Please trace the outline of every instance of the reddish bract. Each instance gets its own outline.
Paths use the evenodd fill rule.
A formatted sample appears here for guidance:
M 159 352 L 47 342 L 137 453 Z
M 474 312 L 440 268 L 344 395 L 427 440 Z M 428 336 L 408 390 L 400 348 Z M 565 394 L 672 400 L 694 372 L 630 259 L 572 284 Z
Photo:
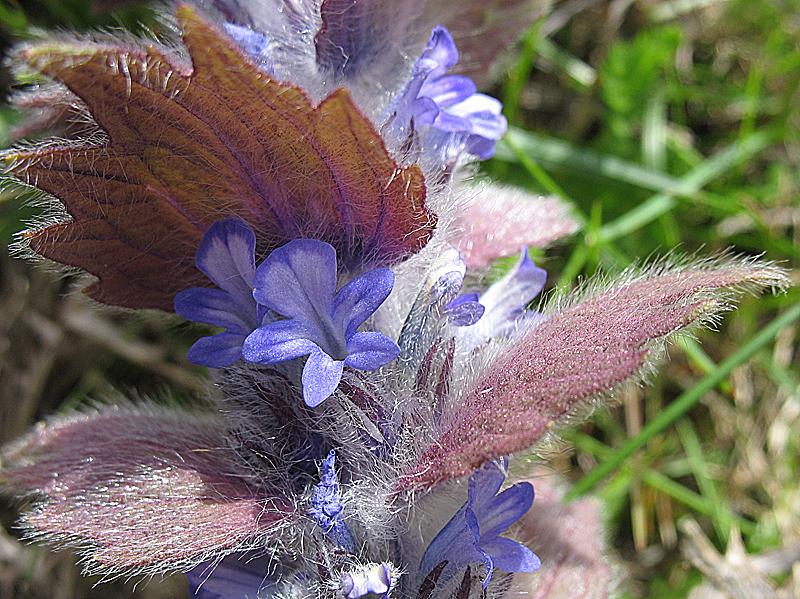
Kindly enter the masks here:
M 535 445 L 552 429 L 589 400 L 599 397 L 640 373 L 653 349 L 665 338 L 681 329 L 708 318 L 725 309 L 732 290 L 786 285 L 787 281 L 780 271 L 769 266 L 732 263 L 715 267 L 694 267 L 652 274 L 631 283 L 610 288 L 548 317 L 499 354 L 474 382 L 448 428 L 424 451 L 396 486 L 397 490 L 424 489 L 446 480 L 469 474 L 487 460 L 525 450 Z
M 238 453 L 227 444 L 225 423 L 216 417 L 177 410 L 108 408 L 99 413 L 71 416 L 36 429 L 2 454 L 4 485 L 44 498 L 38 508 L 26 514 L 24 522 L 31 536 L 80 547 L 87 558 L 87 570 L 111 573 L 137 571 L 146 572 L 194 565 L 210 555 L 220 555 L 261 542 L 275 534 L 281 522 L 292 516 L 293 506 L 278 494 L 252 485 L 250 472 Z

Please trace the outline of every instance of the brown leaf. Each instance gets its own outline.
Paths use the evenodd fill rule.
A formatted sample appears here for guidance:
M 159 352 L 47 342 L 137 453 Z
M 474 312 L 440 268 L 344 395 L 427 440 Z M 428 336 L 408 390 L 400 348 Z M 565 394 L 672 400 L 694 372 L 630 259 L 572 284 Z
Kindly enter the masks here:
M 34 45 L 22 51 L 21 57 L 37 70 L 64 84 L 83 101 L 110 139 L 106 145 L 76 145 L 12 151 L 5 156 L 12 175 L 51 194 L 63 202 L 72 220 L 27 233 L 31 248 L 47 258 L 88 271 L 100 279 L 86 290 L 97 301 L 133 308 L 172 309 L 173 294 L 185 288 L 206 283 L 194 264 L 194 253 L 205 230 L 220 217 L 239 216 L 258 232 L 258 251 L 262 255 L 296 237 L 314 237 L 334 244 L 344 268 L 355 269 L 367 263 L 396 261 L 422 248 L 431 236 L 436 220 L 425 208 L 425 180 L 418 166 L 398 167 L 369 121 L 359 112 L 345 90 L 337 90 L 316 107 L 297 86 L 277 82 L 251 64 L 229 40 L 186 6 L 177 11 L 192 67 L 152 45 L 144 49 L 97 43 Z

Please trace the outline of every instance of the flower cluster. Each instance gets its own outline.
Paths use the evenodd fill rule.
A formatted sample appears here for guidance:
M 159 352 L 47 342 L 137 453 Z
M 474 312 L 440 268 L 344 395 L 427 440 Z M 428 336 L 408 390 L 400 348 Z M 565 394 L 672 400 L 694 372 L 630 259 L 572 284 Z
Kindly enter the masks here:
M 97 279 L 84 291 L 99 303 L 136 310 L 160 309 L 222 330 L 194 342 L 188 359 L 213 370 L 205 409 L 124 404 L 56 419 L 3 450 L 2 479 L 11 491 L 39 498 L 23 521 L 32 536 L 81 548 L 89 571 L 112 576 L 185 571 L 195 597 L 462 599 L 527 595 L 548 599 L 607 598 L 613 577 L 602 551 L 599 517 L 591 500 L 561 506 L 558 484 L 538 478 L 536 506 L 532 484 L 523 480 L 505 484 L 517 455 L 530 452 L 569 418 L 647 370 L 666 337 L 715 316 L 739 290 L 785 285 L 785 275 L 771 265 L 725 258 L 700 264 L 659 264 L 571 296 L 531 305 L 544 289 L 547 274 L 529 258 L 529 247 L 543 248 L 578 228 L 563 203 L 467 177 L 472 162 L 491 156 L 506 127 L 499 101 L 478 92 L 474 77 L 490 72 L 495 48 L 510 42 L 534 19 L 536 0 L 474 2 L 313 0 L 251 2 L 202 0 L 176 9 L 183 43 L 74 40 L 23 46 L 16 58 L 52 80 L 91 114 L 97 135 L 65 145 L 20 146 L 3 155 L 9 175 L 64 207 L 70 216 L 24 234 L 29 249 L 53 261 L 83 269 Z M 478 44 L 463 25 L 465 13 L 493 10 Z M 517 256 L 504 273 L 491 269 L 496 259 Z

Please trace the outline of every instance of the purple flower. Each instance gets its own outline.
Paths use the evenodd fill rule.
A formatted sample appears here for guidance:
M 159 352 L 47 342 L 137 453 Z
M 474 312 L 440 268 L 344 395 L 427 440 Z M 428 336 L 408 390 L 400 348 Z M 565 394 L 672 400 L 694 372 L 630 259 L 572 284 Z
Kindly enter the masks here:
M 284 319 L 264 324 L 251 333 L 244 342 L 243 355 L 247 361 L 263 364 L 273 364 L 309 355 L 302 374 L 303 399 L 310 406 L 316 406 L 331 395 L 337 388 L 345 366 L 361 370 L 374 370 L 398 357 L 400 350 L 395 342 L 379 332 L 357 332 L 358 327 L 366 321 L 388 297 L 394 284 L 394 276 L 391 270 L 384 268 L 374 269 L 350 281 L 337 292 L 337 268 L 336 251 L 331 245 L 317 240 L 304 239 L 293 241 L 273 251 L 257 269 L 254 279 L 256 301 Z
M 209 324 L 226 329 L 222 333 L 199 339 L 189 350 L 188 357 L 193 363 L 217 368 L 231 365 L 241 357 L 243 341 L 259 324 L 258 309 L 252 294 L 255 269 L 255 234 L 245 223 L 237 219 L 226 219 L 214 223 L 205 234 L 196 253 L 196 266 L 219 288 L 190 288 L 177 294 L 174 301 L 175 313 L 189 320 Z
M 320 481 L 313 489 L 309 514 L 322 529 L 327 537 L 339 547 L 350 553 L 356 553 L 356 544 L 352 532 L 345 522 L 342 514 L 343 508 L 341 501 L 339 482 L 335 470 L 335 451 L 331 450 L 327 457 L 322 463 Z
M 456 326 L 463 327 L 468 327 L 476 324 L 482 317 L 485 311 L 485 306 L 479 302 L 479 297 L 476 292 L 462 294 L 446 305 L 445 313 L 450 317 L 450 322 Z
M 458 61 L 458 52 L 452 37 L 444 26 L 436 26 L 424 51 L 413 67 L 411 79 L 396 105 L 395 126 L 406 133 L 429 125 L 427 144 L 446 148 L 454 142 L 461 143 L 466 151 L 483 159 L 489 158 L 494 155 L 496 141 L 503 136 L 507 128 L 507 120 L 501 115 L 502 104 L 494 98 L 476 92 L 476 86 L 469 77 L 446 74 Z
M 487 570 L 482 587 L 487 588 L 495 567 L 507 572 L 533 572 L 541 566 L 539 558 L 525 546 L 513 540 L 499 536 L 529 510 L 533 502 L 534 492 L 532 485 L 526 482 L 518 483 L 497 494 L 505 479 L 504 469 L 495 462 L 488 462 L 470 477 L 468 485 L 468 499 L 464 505 L 442 529 L 431 542 L 421 560 L 420 571 L 422 579 L 444 560 L 448 562 L 439 577 L 439 582 L 444 583 L 459 573 L 470 564 L 483 564 Z
M 490 286 L 478 299 L 484 309 L 483 316 L 474 324 L 459 331 L 463 349 L 470 350 L 493 338 L 510 338 L 522 322 L 542 318 L 541 314 L 526 310 L 527 305 L 542 291 L 547 279 L 546 271 L 540 268 L 529 258 L 527 248 L 523 248 L 516 264 L 507 274 Z
M 361 569 L 344 574 L 340 581 L 340 590 L 346 599 L 355 599 L 369 595 L 377 595 L 382 599 L 387 599 L 389 596 L 389 591 L 392 585 L 392 571 L 390 565 L 386 563 L 372 564 Z
M 274 562 L 270 564 L 270 559 L 266 557 L 255 557 L 247 554 L 229 555 L 218 563 L 210 562 L 205 562 L 195 567 L 187 573 L 189 585 L 189 598 L 194 599 L 255 599 L 260 596 L 271 595 L 276 586 L 267 573 L 274 568 Z

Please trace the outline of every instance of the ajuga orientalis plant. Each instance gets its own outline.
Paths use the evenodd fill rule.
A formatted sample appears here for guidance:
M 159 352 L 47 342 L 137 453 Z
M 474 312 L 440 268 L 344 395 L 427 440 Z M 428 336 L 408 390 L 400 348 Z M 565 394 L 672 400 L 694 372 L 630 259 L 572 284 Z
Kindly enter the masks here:
M 536 477 L 525 463 L 562 425 L 612 397 L 620 385 L 641 379 L 674 333 L 713 321 L 740 292 L 785 285 L 784 273 L 769 264 L 727 257 L 702 261 L 667 260 L 584 286 L 580 293 L 538 301 L 547 275 L 527 255 L 578 228 L 565 204 L 475 179 L 475 163 L 491 156 L 506 127 L 499 101 L 478 91 L 491 75 L 496 57 L 545 8 L 540 0 L 403 0 L 200 0 L 165 8 L 167 39 L 62 36 L 22 46 L 14 60 L 51 81 L 20 101 L 70 117 L 70 134 L 39 145 L 22 145 L 3 154 L 7 179 L 39 190 L 47 213 L 20 237 L 29 253 L 92 275 L 86 294 L 97 303 L 134 310 L 157 309 L 215 328 L 189 349 L 189 360 L 213 369 L 205 410 L 128 403 L 51 420 L 3 451 L 1 477 L 6 490 L 33 499 L 22 523 L 30 538 L 78 548 L 90 573 L 118 576 L 185 572 L 196 597 L 460 599 L 521 596 L 553 599 L 610 597 L 615 571 L 604 551 L 598 509 L 589 499 L 562 506 L 560 485 Z M 500 256 L 515 260 L 507 274 L 485 286 L 487 268 Z

